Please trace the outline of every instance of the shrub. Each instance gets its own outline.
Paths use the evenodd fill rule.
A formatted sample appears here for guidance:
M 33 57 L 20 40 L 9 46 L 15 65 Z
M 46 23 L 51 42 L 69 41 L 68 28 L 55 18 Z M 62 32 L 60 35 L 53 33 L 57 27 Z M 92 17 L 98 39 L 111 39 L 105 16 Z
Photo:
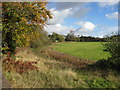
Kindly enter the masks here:
M 51 36 L 50 34 L 49 37 L 52 42 L 63 42 L 64 40 L 64 36 L 56 33 L 54 31 Z
M 101 64 L 102 64 L 103 67 L 114 69 L 118 71 L 120 71 L 119 69 L 120 67 L 120 54 L 119 56 L 120 52 L 120 35 L 113 35 L 115 36 L 107 37 L 107 42 L 106 42 L 102 45 L 107 49 L 105 50 L 111 54 L 111 57 L 106 60 L 104 60 L 96 63 Z
M 40 37 L 35 39 L 36 40 L 31 41 L 30 43 L 30 47 L 35 50 L 39 50 L 43 47 L 50 44 L 50 42 L 48 38 L 47 33 L 44 31 L 40 31 Z
M 120 58 L 120 54 L 119 56 L 120 52 L 120 35 L 115 35 L 107 38 L 107 42 L 106 42 L 102 45 L 106 47 L 104 48 L 108 49 L 105 51 L 107 51 L 111 54 L 112 58 L 117 59 L 119 60 Z

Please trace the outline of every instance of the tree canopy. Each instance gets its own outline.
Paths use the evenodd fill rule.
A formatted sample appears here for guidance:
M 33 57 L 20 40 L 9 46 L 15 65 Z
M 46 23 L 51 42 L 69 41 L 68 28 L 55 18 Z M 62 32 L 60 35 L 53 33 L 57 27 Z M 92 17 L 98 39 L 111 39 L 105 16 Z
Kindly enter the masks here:
M 40 34 L 40 30 L 43 30 L 45 25 L 46 25 L 48 19 L 52 18 L 50 11 L 48 10 L 47 9 L 45 5 L 48 3 L 44 2 L 14 2 L 3 2 L 2 5 L 2 20 L 3 24 L 2 35 L 2 46 L 3 46 L 2 50 L 7 50 L 13 52 L 17 46 L 25 46 L 30 44 L 30 41 L 34 40 L 36 38 L 41 36 Z
M 52 42 L 57 42 L 55 41 L 60 42 L 64 41 L 64 36 L 56 33 L 54 32 L 53 31 L 52 35 L 49 35 L 50 39 Z

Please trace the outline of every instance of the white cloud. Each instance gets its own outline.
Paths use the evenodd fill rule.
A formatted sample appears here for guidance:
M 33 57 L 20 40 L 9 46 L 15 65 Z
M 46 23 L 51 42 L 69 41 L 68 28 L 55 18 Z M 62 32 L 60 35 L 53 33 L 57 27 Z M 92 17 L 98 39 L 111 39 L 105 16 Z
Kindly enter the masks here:
M 81 18 L 82 17 L 91 10 L 89 9 L 91 8 L 89 8 L 85 6 L 89 3 L 83 2 L 55 2 L 54 5 L 56 10 L 55 9 L 53 13 L 56 11 L 60 13 L 62 14 L 62 18 L 63 17 L 67 14 L 64 15 L 64 13 L 61 13 L 65 10 L 69 10 L 70 13 L 73 13 L 69 15 L 69 16 L 77 18 Z M 54 6 L 49 4 L 49 8 L 54 8 L 52 7 Z M 52 9 L 52 11 L 53 11 L 53 10 Z
M 56 24 L 54 25 L 49 25 L 46 27 L 45 28 L 46 31 L 50 33 L 55 32 L 59 34 L 63 34 L 64 35 L 70 32 L 70 30 L 71 30 L 75 29 L 71 26 L 64 26 L 60 24 Z
M 61 24 L 63 23 L 65 18 L 70 17 L 80 18 L 84 16 L 85 16 L 86 12 L 87 14 L 89 10 L 90 12 L 90 8 L 86 7 L 85 8 L 85 3 L 78 2 L 76 3 L 68 3 L 68 4 L 64 2 L 62 3 L 57 3 L 57 7 L 56 9 L 52 8 L 51 11 L 53 15 L 53 19 L 49 20 L 48 23 L 49 24 L 47 28 L 45 28 L 46 31 L 50 33 L 54 32 L 65 35 L 65 34 L 69 33 L 70 30 L 76 30 L 72 27 L 74 26 L 65 26 Z M 96 36 L 103 37 L 105 35 L 111 34 L 112 32 L 117 30 L 117 27 L 113 27 L 103 26 L 99 27 L 99 26 L 94 24 L 94 23 L 87 21 L 82 21 L 84 22 L 80 22 L 76 23 L 80 26 L 80 28 L 76 33 L 80 35 L 92 36 Z M 111 6 L 117 4 L 117 2 L 110 2 L 108 1 L 110 0 L 106 1 L 102 3 L 103 2 L 98 2 L 101 8 L 102 7 Z M 118 12 L 115 12 L 111 14 L 106 14 L 106 17 L 112 19 L 116 19 L 117 17 Z M 96 27 L 100 29 L 98 30 L 96 30 Z
M 99 6 L 102 7 L 112 6 L 118 4 L 119 0 L 100 0 L 102 1 L 97 1 Z
M 78 30 L 84 32 L 93 31 L 96 27 L 98 25 L 96 25 L 91 22 L 87 21 L 85 22 L 77 22 L 78 26 L 79 24 L 81 28 Z
M 52 9 L 50 10 L 53 16 L 53 19 L 50 19 L 48 22 L 48 24 L 53 24 L 62 23 L 66 17 L 67 17 L 72 14 L 71 8 L 67 9 L 61 11 L 58 11 L 54 9 Z
M 113 12 L 115 13 L 107 14 L 106 13 L 106 17 L 110 19 L 118 19 L 118 12 Z
M 93 36 L 103 37 L 107 35 L 111 35 L 119 33 L 118 32 L 118 27 L 114 26 L 109 26 L 99 25 L 98 28 L 98 30 L 96 30 L 93 32 L 92 33 Z
M 89 36 L 100 37 L 101 38 L 107 35 L 109 35 L 107 36 L 113 35 L 118 33 L 118 27 L 114 26 L 109 27 L 111 26 L 98 25 L 97 24 L 97 29 L 96 29 L 92 31 L 84 32 L 78 31 L 76 35 L 80 35 Z
M 83 18 L 91 9 L 92 8 L 80 7 L 75 7 L 71 10 L 74 12 L 71 16 L 72 17 L 79 18 Z
M 118 32 L 118 27 L 114 26 L 109 27 L 111 26 L 97 25 L 96 25 L 92 23 L 87 21 L 88 22 L 82 22 L 76 23 L 82 27 L 77 31 L 75 33 L 76 35 L 80 35 L 81 37 L 81 35 L 88 36 L 101 37 L 101 38 L 107 35 L 111 35 L 119 33 Z M 56 24 L 54 25 L 48 25 L 48 27 L 45 27 L 45 30 L 49 33 L 55 32 L 59 34 L 67 35 L 70 31 L 70 30 L 74 30 L 76 29 L 71 26 L 70 27 L 68 26 L 64 26 L 60 24 Z M 96 28 L 98 29 L 95 29 Z
M 87 4 L 88 3 L 82 2 L 71 2 L 67 1 L 69 2 L 58 2 L 54 3 L 56 7 L 57 10 L 62 10 L 70 8 L 79 7 L 81 7 Z
M 116 2 L 113 0 L 113 2 L 109 2 L 109 0 L 105 2 L 99 2 L 99 6 L 101 7 L 112 6 L 118 3 L 119 2 Z
M 75 30 L 75 34 L 77 35 L 81 35 L 80 36 L 82 35 L 87 36 L 92 36 L 92 32 L 94 32 L 94 29 L 98 26 L 94 24 L 93 23 L 88 21 L 83 21 L 85 22 L 79 22 L 75 23 L 81 28 Z
M 49 25 L 53 24 L 52 25 L 55 24 L 64 22 L 64 19 L 68 17 L 82 18 L 89 10 L 90 12 L 90 8 L 80 7 L 76 7 L 72 8 L 68 8 L 63 10 L 55 10 L 54 8 L 50 9 L 52 16 L 53 14 L 53 19 L 48 20 L 48 24 L 51 24 Z

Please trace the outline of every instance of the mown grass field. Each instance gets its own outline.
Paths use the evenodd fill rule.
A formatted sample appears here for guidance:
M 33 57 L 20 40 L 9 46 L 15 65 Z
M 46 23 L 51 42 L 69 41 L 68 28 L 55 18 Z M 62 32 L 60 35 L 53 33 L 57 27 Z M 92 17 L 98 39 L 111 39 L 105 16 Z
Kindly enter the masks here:
M 56 50 L 64 53 L 67 54 L 77 57 L 91 60 L 96 60 L 105 59 L 109 57 L 111 55 L 107 52 L 103 51 L 105 49 L 100 42 L 71 42 L 69 43 L 61 43 L 55 44 L 52 46 L 56 48 L 53 48 Z

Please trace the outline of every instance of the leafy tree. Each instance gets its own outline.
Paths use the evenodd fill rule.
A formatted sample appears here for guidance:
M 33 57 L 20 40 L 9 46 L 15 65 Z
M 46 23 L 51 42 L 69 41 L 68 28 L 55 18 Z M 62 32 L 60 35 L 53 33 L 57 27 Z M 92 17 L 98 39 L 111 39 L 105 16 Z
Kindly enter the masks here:
M 63 42 L 64 40 L 64 36 L 62 35 L 58 35 L 57 39 L 56 40 L 60 41 L 58 42 Z
M 120 35 L 115 35 L 107 38 L 107 42 L 102 44 L 106 47 L 106 48 L 109 53 L 111 54 L 112 58 L 117 59 L 115 60 L 120 60 Z
M 49 36 L 52 41 L 52 42 L 56 42 L 56 41 L 60 42 L 64 41 L 64 36 L 56 33 L 54 31 L 51 36 L 50 34 Z
M 3 2 L 2 5 L 2 20 L 3 24 L 2 37 L 2 46 L 3 46 L 2 50 L 6 51 L 10 51 L 10 52 L 14 53 L 17 46 L 25 46 L 29 45 L 31 41 L 32 41 L 38 37 L 41 37 L 41 33 L 40 30 L 43 30 L 44 26 L 45 26 L 48 19 L 52 17 L 49 10 L 47 10 L 45 6 L 48 3 L 44 2 L 13 2 Z

